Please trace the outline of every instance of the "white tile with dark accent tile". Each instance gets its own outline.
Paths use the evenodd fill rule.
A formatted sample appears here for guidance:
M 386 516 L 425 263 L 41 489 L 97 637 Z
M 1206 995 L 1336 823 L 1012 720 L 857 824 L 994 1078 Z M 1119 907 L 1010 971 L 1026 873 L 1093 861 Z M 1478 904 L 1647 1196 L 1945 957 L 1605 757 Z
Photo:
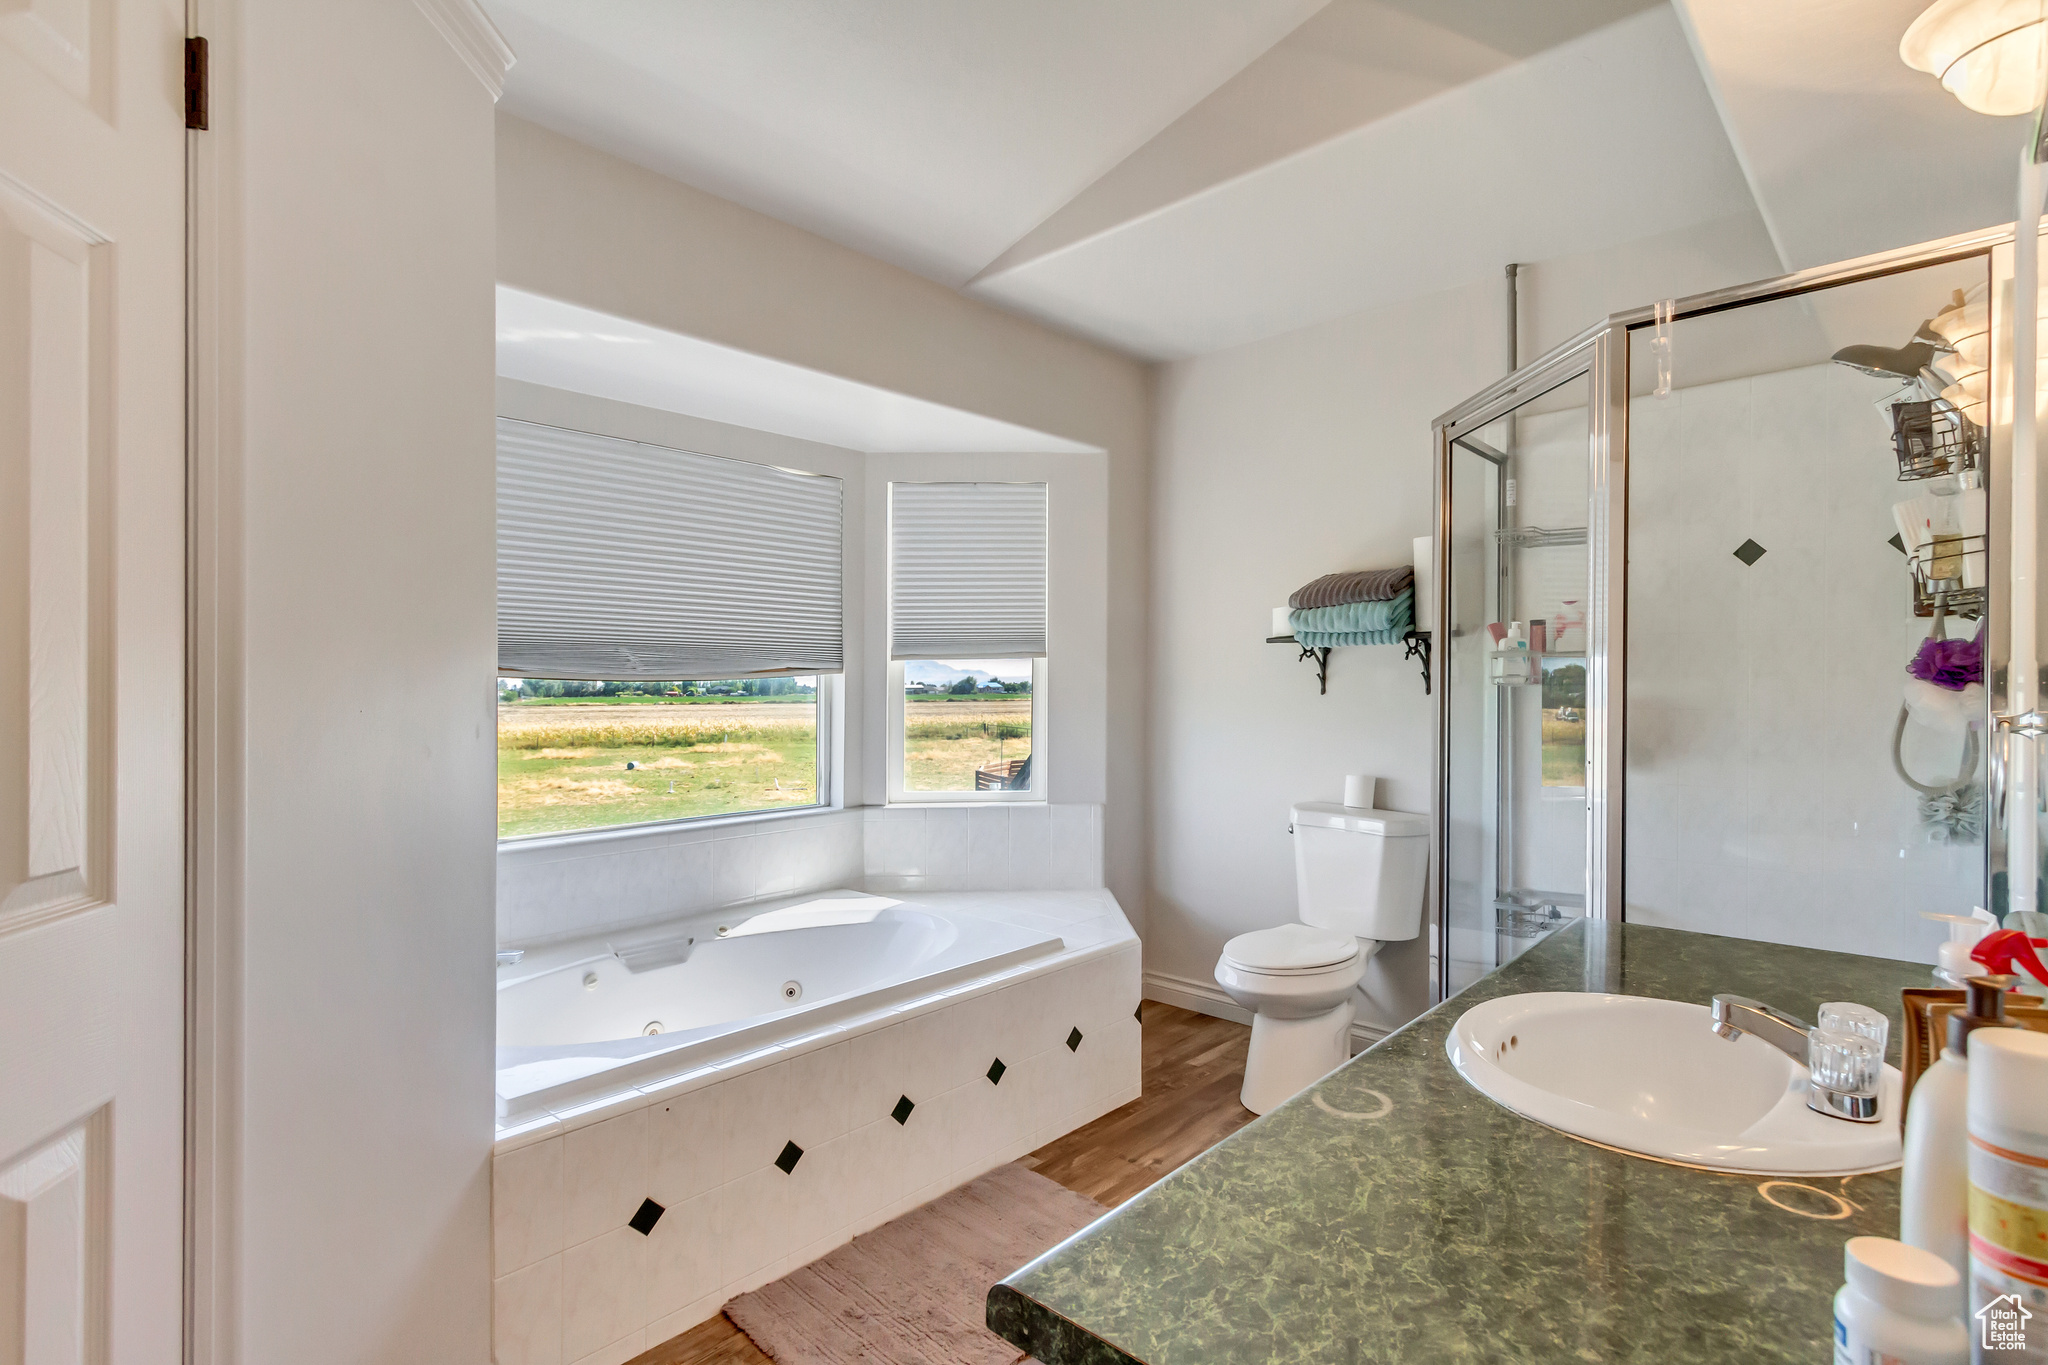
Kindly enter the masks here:
M 717 1231 L 720 1280 L 731 1293 L 746 1292 L 734 1285 L 743 1283 L 788 1252 L 785 1234 L 789 1221 L 791 1187 L 788 1175 L 773 1165 L 764 1165 L 713 1192 L 713 1224 Z
M 569 1248 L 624 1225 L 648 1193 L 649 1167 L 648 1121 L 644 1107 L 567 1134 L 563 1139 L 564 1241 Z M 609 1336 L 584 1348 L 593 1349 L 610 1340 Z
M 720 1268 L 714 1212 L 714 1192 L 709 1191 L 666 1208 L 647 1236 L 648 1284 L 646 1311 L 649 1317 L 658 1319 L 683 1310 L 720 1287 Z

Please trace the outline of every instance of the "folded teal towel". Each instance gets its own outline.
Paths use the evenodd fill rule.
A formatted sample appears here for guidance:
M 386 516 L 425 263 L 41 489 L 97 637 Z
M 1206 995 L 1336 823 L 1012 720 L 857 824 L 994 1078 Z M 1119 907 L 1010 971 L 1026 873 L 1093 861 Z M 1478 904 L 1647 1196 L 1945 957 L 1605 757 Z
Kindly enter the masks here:
M 1357 602 L 1325 607 L 1295 609 L 1289 613 L 1290 627 L 1297 640 L 1312 646 L 1392 643 L 1412 626 L 1413 589 L 1406 589 L 1390 600 Z M 1320 638 L 1312 643 L 1308 638 L 1311 634 Z M 1343 639 L 1321 638 L 1334 636 L 1348 637 Z M 1376 638 L 1348 638 L 1355 636 L 1372 636 Z
M 1295 641 L 1306 648 L 1321 648 L 1400 643 L 1409 627 L 1405 624 L 1399 627 L 1376 631 L 1352 632 L 1318 632 L 1297 630 L 1294 634 Z

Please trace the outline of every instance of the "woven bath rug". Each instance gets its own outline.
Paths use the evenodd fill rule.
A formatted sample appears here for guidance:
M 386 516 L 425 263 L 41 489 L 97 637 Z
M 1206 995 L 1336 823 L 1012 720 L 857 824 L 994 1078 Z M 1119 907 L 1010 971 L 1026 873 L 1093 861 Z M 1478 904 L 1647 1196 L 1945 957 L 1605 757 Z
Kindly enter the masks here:
M 995 1283 L 1107 1212 L 1106 1207 L 1018 1164 L 997 1167 L 970 1183 L 861 1236 L 817 1261 L 727 1304 L 724 1311 L 777 1365 L 1013 1365 L 1025 1356 L 984 1326 L 986 1293 Z

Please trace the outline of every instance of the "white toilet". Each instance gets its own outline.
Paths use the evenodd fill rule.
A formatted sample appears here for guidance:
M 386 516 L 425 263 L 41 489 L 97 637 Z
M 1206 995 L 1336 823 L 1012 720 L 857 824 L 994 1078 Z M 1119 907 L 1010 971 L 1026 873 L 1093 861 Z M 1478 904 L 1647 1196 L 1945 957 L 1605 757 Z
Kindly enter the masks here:
M 1265 1113 L 1347 1061 L 1356 990 L 1370 958 L 1383 942 L 1409 940 L 1418 936 L 1428 863 L 1429 823 L 1427 816 L 1326 803 L 1304 803 L 1291 808 L 1300 921 L 1229 939 L 1215 969 L 1215 980 L 1234 1000 L 1255 1013 L 1240 1101 L 1253 1113 Z

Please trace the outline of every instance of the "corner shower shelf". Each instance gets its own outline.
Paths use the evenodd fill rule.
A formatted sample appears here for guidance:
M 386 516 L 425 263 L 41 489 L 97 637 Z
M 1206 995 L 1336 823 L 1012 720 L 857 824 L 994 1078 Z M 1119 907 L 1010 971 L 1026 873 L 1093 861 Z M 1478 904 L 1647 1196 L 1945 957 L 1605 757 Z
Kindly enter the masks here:
M 1496 529 L 1490 534 L 1499 545 L 1515 548 L 1539 548 L 1557 546 L 1587 545 L 1588 531 L 1586 527 L 1547 528 L 1539 526 L 1521 526 Z
M 1404 646 L 1404 659 L 1419 660 L 1426 696 L 1430 693 L 1432 684 L 1431 665 L 1431 632 L 1411 629 L 1398 641 Z M 1294 644 L 1300 649 L 1299 661 L 1310 661 L 1315 664 L 1319 685 L 1319 695 L 1327 695 L 1328 663 L 1331 647 L 1313 647 L 1300 644 L 1293 634 L 1266 637 L 1266 644 Z

